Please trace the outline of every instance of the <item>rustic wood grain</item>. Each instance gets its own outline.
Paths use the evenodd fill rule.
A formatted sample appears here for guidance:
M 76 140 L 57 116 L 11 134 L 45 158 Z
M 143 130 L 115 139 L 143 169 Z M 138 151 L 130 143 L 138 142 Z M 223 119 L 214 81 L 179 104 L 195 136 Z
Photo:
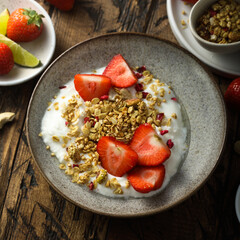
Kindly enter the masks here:
M 28 82 L 15 87 L 0 87 L 0 112 L 11 111 L 16 112 L 16 118 L 13 123 L 8 123 L 0 132 L 0 239 L 15 239 L 19 240 L 26 239 L 72 239 L 99 239 L 118 240 L 164 239 L 172 240 L 185 239 L 206 239 L 223 240 L 228 239 L 235 240 L 240 239 L 240 225 L 237 220 L 234 208 L 234 199 L 237 188 L 240 182 L 240 156 L 233 152 L 233 145 L 235 141 L 240 139 L 240 118 L 239 113 L 228 111 L 229 132 L 224 152 L 216 169 L 211 177 L 204 186 L 190 198 L 172 209 L 152 216 L 126 219 L 118 218 L 112 218 L 95 214 L 82 209 L 67 201 L 50 187 L 41 174 L 34 162 L 30 153 L 26 139 L 25 121 L 27 106 L 33 89 L 38 77 Z M 76 0 L 73 11 L 67 12 L 60 11 L 43 0 L 37 0 L 49 14 L 55 27 L 57 43 L 54 59 L 67 49 L 79 42 L 101 34 L 123 31 L 140 32 L 154 35 L 177 43 L 171 31 L 168 21 L 165 0 L 88 0 Z M 216 76 L 216 81 L 222 93 L 224 93 L 230 81 L 225 78 Z

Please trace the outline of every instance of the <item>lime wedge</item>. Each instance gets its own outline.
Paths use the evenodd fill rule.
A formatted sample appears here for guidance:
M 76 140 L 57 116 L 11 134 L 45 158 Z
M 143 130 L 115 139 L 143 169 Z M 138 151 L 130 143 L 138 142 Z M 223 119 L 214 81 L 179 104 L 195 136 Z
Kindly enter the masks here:
M 9 15 L 9 13 L 8 9 L 5 9 L 4 11 L 0 13 L 0 34 L 6 35 L 7 29 L 7 25 L 10 13 Z
M 0 42 L 4 43 L 9 46 L 12 51 L 14 59 L 14 62 L 22 66 L 29 67 L 35 67 L 39 65 L 40 61 L 39 59 L 38 59 L 32 54 L 23 48 L 21 46 L 5 36 L 1 34 L 0 35 Z

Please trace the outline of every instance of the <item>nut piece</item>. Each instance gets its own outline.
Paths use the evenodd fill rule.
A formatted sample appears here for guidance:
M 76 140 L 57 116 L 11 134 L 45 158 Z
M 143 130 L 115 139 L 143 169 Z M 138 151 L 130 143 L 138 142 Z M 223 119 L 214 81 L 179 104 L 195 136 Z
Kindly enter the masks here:
M 3 112 L 5 113 L 0 113 L 0 130 L 4 125 L 4 124 L 13 120 L 15 116 L 15 113 L 9 112 Z

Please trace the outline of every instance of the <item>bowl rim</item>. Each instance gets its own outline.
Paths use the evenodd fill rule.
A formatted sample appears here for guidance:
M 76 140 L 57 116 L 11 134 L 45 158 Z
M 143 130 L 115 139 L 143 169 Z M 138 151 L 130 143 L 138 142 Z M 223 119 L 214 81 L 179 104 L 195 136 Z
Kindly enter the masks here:
M 122 218 L 128 218 L 148 216 L 153 215 L 172 208 L 178 205 L 186 200 L 196 193 L 208 180 L 212 174 L 215 170 L 223 154 L 226 143 L 226 138 L 228 129 L 227 125 L 227 116 L 226 109 L 223 97 L 219 88 L 215 80 L 214 76 L 206 66 L 197 58 L 192 54 L 185 49 L 170 41 L 150 34 L 134 32 L 116 32 L 112 33 L 104 34 L 98 36 L 92 37 L 78 43 L 69 48 L 57 57 L 47 68 L 43 73 L 37 83 L 32 93 L 28 106 L 27 110 L 26 123 L 26 132 L 27 140 L 31 155 L 39 170 L 41 174 L 48 184 L 59 194 L 65 199 L 76 206 L 94 213 L 106 216 Z M 203 69 L 207 73 L 220 97 L 222 105 L 223 111 L 223 116 L 224 129 L 220 149 L 221 149 L 216 157 L 215 165 L 214 166 L 207 177 L 193 190 L 177 201 L 171 204 L 164 207 L 156 208 L 153 210 L 137 213 L 125 214 L 117 213 L 107 213 L 97 209 L 93 209 L 86 206 L 78 202 L 76 202 L 66 195 L 61 191 L 49 180 L 40 166 L 34 157 L 29 136 L 29 117 L 31 106 L 33 99 L 34 95 L 46 72 L 64 55 L 79 45 L 97 39 L 114 36 L 116 35 L 120 35 L 124 36 L 129 35 L 146 37 L 162 41 L 182 51 L 186 54 L 194 59 Z
M 189 18 L 189 22 L 190 30 L 193 35 L 198 41 L 203 43 L 204 44 L 210 46 L 208 47 L 220 48 L 233 47 L 239 45 L 240 45 L 240 40 L 236 42 L 229 43 L 225 43 L 221 44 L 208 41 L 199 36 L 197 32 L 196 33 L 195 23 L 193 20 L 193 16 L 195 15 L 198 8 L 201 4 L 206 6 L 205 10 L 202 10 L 204 11 L 198 14 L 201 15 L 202 15 L 203 12 L 212 4 L 205 0 L 198 0 L 193 6 L 190 12 Z M 218 0 L 214 0 L 216 1 Z

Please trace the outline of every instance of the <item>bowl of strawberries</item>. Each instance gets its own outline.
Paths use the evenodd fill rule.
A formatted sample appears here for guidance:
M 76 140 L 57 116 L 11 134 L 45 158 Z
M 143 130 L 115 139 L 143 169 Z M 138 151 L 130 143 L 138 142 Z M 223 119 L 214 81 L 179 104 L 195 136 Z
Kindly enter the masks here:
M 19 84 L 29 80 L 38 75 L 44 70 L 49 63 L 55 50 L 56 41 L 54 28 L 51 20 L 48 14 L 41 5 L 39 5 L 36 1 L 30 0 L 22 1 L 16 0 L 14 1 L 1 1 L 0 6 L 0 44 L 1 48 L 0 55 L 0 86 L 6 86 Z
M 32 95 L 27 114 L 27 136 L 30 149 L 40 171 L 52 187 L 68 200 L 81 207 L 100 214 L 123 217 L 141 216 L 157 213 L 175 206 L 190 196 L 202 186 L 216 167 L 224 145 L 226 132 L 226 118 L 225 107 L 221 94 L 213 81 L 213 77 L 199 62 L 183 49 L 170 42 L 146 34 L 117 33 L 96 37 L 73 46 L 53 62 L 41 77 Z

